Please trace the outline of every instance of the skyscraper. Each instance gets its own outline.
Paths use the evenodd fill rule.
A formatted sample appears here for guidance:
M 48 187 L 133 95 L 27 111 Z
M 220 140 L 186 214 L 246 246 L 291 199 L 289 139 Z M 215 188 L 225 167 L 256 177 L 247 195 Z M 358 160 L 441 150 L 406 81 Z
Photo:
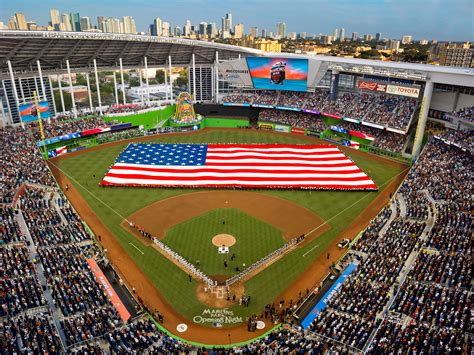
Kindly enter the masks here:
M 224 32 L 225 31 L 228 31 L 230 33 L 232 30 L 232 15 L 231 13 L 227 13 L 225 16 L 224 20 L 225 27 L 223 27 Z
M 80 19 L 80 23 L 81 29 L 82 31 L 86 31 L 92 28 L 91 25 L 89 17 L 81 17 Z
M 70 16 L 71 25 L 72 31 L 79 32 L 81 31 L 80 18 L 80 17 L 79 13 L 71 13 Z
M 106 18 L 102 16 L 98 16 L 97 19 L 97 26 L 99 30 L 105 33 L 106 31 L 107 33 L 106 26 Z
M 26 19 L 23 13 L 15 13 L 16 22 L 18 27 L 17 29 L 22 30 L 27 30 L 28 28 L 27 24 Z
M 249 35 L 255 38 L 258 37 L 258 27 L 251 27 L 250 30 L 249 34 L 251 34 Z
M 346 29 L 342 28 L 341 27 L 339 35 L 339 39 L 342 43 L 344 41 L 345 37 L 345 30 Z
M 379 42 L 382 38 L 381 38 L 382 36 L 380 32 L 377 32 L 375 37 L 375 41 Z
M 201 22 L 199 25 L 199 34 L 201 37 L 205 37 L 207 34 L 207 22 Z
M 167 37 L 169 37 L 171 33 L 170 28 L 170 23 L 168 22 L 163 22 L 162 25 L 162 36 Z
M 183 29 L 184 35 L 185 36 L 190 36 L 191 34 L 191 22 L 188 18 L 185 23 L 185 25 Z
M 124 16 L 123 19 L 123 32 L 125 33 L 132 34 L 136 34 L 136 27 L 135 22 L 132 16 Z
M 282 22 L 280 23 L 278 23 L 276 27 L 276 36 L 280 38 L 285 38 L 286 36 L 286 23 Z
M 333 37 L 332 35 L 333 41 L 336 41 L 339 37 L 339 31 L 337 28 L 333 30 Z
M 70 14 L 66 13 L 63 13 L 62 16 L 61 30 L 64 31 L 72 31 L 71 18 Z
M 268 37 L 267 36 L 267 30 L 266 29 L 262 29 L 261 33 L 261 37 L 264 38 Z
M 364 41 L 366 42 L 370 42 L 372 39 L 372 35 L 368 34 L 365 34 L 364 37 Z
M 412 36 L 410 35 L 404 35 L 402 38 L 401 43 L 404 44 L 408 44 L 412 42 Z
M 212 22 L 207 25 L 207 35 L 211 38 L 215 38 L 217 36 L 218 32 L 217 26 L 216 23 Z
M 357 41 L 358 39 L 358 33 L 356 32 L 352 32 L 352 35 L 351 40 L 353 41 Z
M 162 21 L 158 16 L 154 21 L 154 26 L 155 32 L 151 34 L 153 35 L 156 36 L 162 36 Z
M 244 24 L 240 23 L 240 24 L 235 25 L 234 33 L 234 37 L 237 38 L 242 38 L 244 34 Z
M 60 26 L 61 20 L 59 11 L 56 9 L 51 9 L 50 11 L 51 25 L 54 29 L 54 30 L 58 31 L 60 30 Z

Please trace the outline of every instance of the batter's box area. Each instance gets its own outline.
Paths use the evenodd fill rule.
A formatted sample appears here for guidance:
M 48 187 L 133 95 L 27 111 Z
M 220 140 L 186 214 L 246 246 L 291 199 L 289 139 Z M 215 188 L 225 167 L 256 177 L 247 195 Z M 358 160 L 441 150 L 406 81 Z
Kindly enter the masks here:
M 351 190 L 377 190 L 375 183 L 350 159 L 336 146 L 328 145 L 243 144 L 154 144 L 130 143 L 106 174 L 100 184 L 104 186 L 167 187 L 206 187 L 227 188 L 232 187 L 247 188 L 316 189 Z

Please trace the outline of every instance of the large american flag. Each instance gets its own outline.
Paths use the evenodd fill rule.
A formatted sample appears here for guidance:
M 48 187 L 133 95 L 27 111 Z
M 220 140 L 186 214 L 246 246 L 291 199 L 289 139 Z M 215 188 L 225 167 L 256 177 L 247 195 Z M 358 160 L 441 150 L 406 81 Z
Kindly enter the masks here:
M 371 179 L 335 146 L 326 145 L 218 144 L 130 144 L 120 155 L 102 180 L 100 185 L 127 186 L 165 186 L 279 188 L 342 189 L 374 190 L 378 188 Z

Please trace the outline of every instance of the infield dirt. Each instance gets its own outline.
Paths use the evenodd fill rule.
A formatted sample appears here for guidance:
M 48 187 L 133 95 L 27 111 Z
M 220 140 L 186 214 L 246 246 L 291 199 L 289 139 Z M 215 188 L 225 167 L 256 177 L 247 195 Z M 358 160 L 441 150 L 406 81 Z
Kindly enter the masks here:
M 164 326 L 171 332 L 187 340 L 202 343 L 220 345 L 225 345 L 229 343 L 229 334 L 231 334 L 233 343 L 243 342 L 258 336 L 269 330 L 273 326 L 267 322 L 265 329 L 249 333 L 245 324 L 230 328 L 209 328 L 198 325 L 178 314 L 139 268 L 87 203 L 81 193 L 77 191 L 71 181 L 56 166 L 57 161 L 70 158 L 83 153 L 81 152 L 74 152 L 47 162 L 59 185 L 82 219 L 88 224 L 95 234 L 101 236 L 100 244 L 108 250 L 107 254 L 112 263 L 119 271 L 122 280 L 130 286 L 135 288 L 136 293 L 151 310 L 159 309 L 164 315 Z M 282 293 L 275 297 L 275 301 L 297 299 L 299 293 L 318 284 L 328 272 L 329 266 L 345 252 L 336 245 L 343 237 L 356 235 L 367 226 L 370 222 L 388 202 L 392 193 L 398 188 L 408 171 L 405 165 L 380 157 L 350 149 L 351 153 L 368 157 L 388 165 L 399 167 L 406 170 L 394 178 L 386 187 L 350 224 L 331 244 L 322 255 L 328 254 L 329 258 L 319 257 Z M 112 145 L 122 145 L 128 141 L 120 141 L 93 147 L 88 150 L 98 150 L 106 148 Z M 177 325 L 183 323 L 188 324 L 188 329 L 186 333 L 178 333 L 176 329 Z M 327 142 L 311 137 L 301 137 L 314 143 L 328 144 Z M 129 141 L 146 141 L 156 138 L 152 136 L 135 139 Z M 261 134 L 280 134 L 285 135 L 288 133 L 280 133 L 261 131 Z M 340 149 L 349 151 L 350 148 L 339 147 Z M 296 221 L 300 216 L 291 216 Z M 181 135 L 194 134 L 190 133 L 178 133 Z M 69 190 L 64 189 L 69 184 Z

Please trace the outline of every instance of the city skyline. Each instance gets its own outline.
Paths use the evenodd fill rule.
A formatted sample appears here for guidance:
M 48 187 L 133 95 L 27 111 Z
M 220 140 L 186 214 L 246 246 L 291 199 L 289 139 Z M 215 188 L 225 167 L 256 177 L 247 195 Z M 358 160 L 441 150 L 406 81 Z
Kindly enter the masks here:
M 232 13 L 234 25 L 241 23 L 245 25 L 245 34 L 252 26 L 272 32 L 276 32 L 276 24 L 282 22 L 286 22 L 286 32 L 306 32 L 308 36 L 322 34 L 331 34 L 335 28 L 345 28 L 346 38 L 353 32 L 358 32 L 360 36 L 382 32 L 384 38 L 399 38 L 409 33 L 415 40 L 428 39 L 459 41 L 474 41 L 472 13 L 473 2 L 466 0 L 460 0 L 454 3 L 444 0 L 410 2 L 406 0 L 396 2 L 389 0 L 382 1 L 366 0 L 355 3 L 348 0 L 333 2 L 318 0 L 312 1 L 304 0 L 292 5 L 292 9 L 300 7 L 303 11 L 288 11 L 281 1 L 262 1 L 256 4 L 248 0 L 237 1 L 233 4 L 224 4 L 214 0 L 208 1 L 209 7 L 196 0 L 190 1 L 177 1 L 172 4 L 150 4 L 141 0 L 135 0 L 119 4 L 106 0 L 99 3 L 86 0 L 78 4 L 68 4 L 55 0 L 47 0 L 42 3 L 41 9 L 35 9 L 33 0 L 21 0 L 16 2 L 3 3 L 0 8 L 2 14 L 1 21 L 7 24 L 10 17 L 17 12 L 22 12 L 28 21 L 34 21 L 41 25 L 46 25 L 50 20 L 50 9 L 57 9 L 61 13 L 80 13 L 80 17 L 87 16 L 95 26 L 98 16 L 123 18 L 125 16 L 131 16 L 135 19 L 137 31 L 146 32 L 156 16 L 169 23 L 173 29 L 176 26 L 183 27 L 188 18 L 194 26 L 203 22 L 216 23 L 219 29 L 222 16 L 226 13 Z M 273 17 L 260 15 L 271 6 Z M 183 6 L 193 7 L 193 12 L 182 11 Z M 424 12 L 425 16 L 419 16 L 420 12 Z M 147 6 L 144 12 L 140 7 Z

